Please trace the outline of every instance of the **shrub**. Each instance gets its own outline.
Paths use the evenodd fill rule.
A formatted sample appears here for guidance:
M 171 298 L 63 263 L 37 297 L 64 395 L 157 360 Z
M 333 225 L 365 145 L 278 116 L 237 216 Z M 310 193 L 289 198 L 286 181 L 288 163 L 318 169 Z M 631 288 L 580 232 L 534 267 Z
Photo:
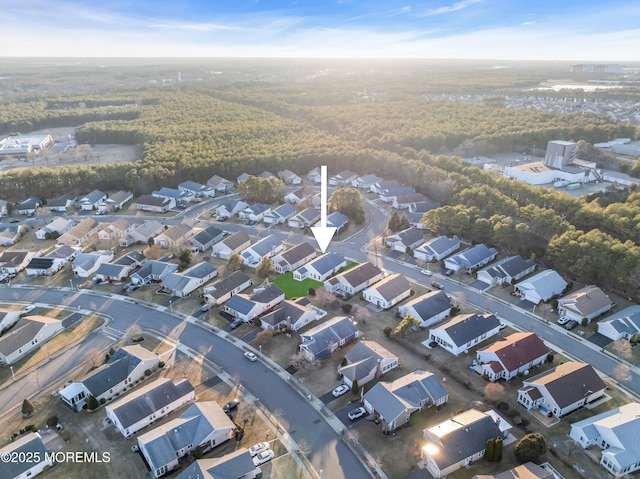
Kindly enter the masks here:
M 28 417 L 32 415 L 35 411 L 35 407 L 34 405 L 30 400 L 25 398 L 22 404 L 22 412 L 23 416 Z
M 552 363 L 554 359 L 554 355 L 553 353 L 549 353 L 547 356 L 546 360 L 548 363 Z
M 88 409 L 92 411 L 98 408 L 99 404 L 97 400 L 94 395 L 89 395 L 88 399 L 86 404 Z
M 54 428 L 59 422 L 59 420 L 57 416 L 52 416 L 47 419 L 46 424 L 49 428 Z
M 255 318 L 253 321 L 254 325 L 258 327 L 261 327 L 262 323 L 261 319 L 259 318 Z
M 163 367 L 164 369 L 165 363 L 162 361 L 160 361 L 158 364 L 158 368 L 162 369 Z
M 315 288 L 310 287 L 308 290 L 308 294 L 311 296 L 315 296 Z
M 99 403 L 100 405 L 104 405 L 106 403 L 106 399 L 105 398 L 101 398 Z
M 389 337 L 392 331 L 392 328 L 388 326 L 384 328 L 383 333 L 388 337 Z
M 589 321 L 588 318 L 584 317 L 581 321 L 581 325 L 582 327 L 586 327 L 587 326 Z
M 515 446 L 514 452 L 519 461 L 522 463 L 530 461 L 533 462 L 537 462 L 538 458 L 547 450 L 546 442 L 543 436 L 538 433 L 531 433 L 524 436 Z
M 351 391 L 353 395 L 357 395 L 359 392 L 359 387 L 357 379 L 354 379 L 353 383 L 352 384 Z
M 146 369 L 144 373 L 145 375 L 146 376 L 150 376 L 152 372 L 150 371 L 152 370 L 148 369 L 147 370 Z
M 352 309 L 352 305 L 347 303 L 344 303 L 341 308 L 345 314 L 349 314 L 350 313 Z

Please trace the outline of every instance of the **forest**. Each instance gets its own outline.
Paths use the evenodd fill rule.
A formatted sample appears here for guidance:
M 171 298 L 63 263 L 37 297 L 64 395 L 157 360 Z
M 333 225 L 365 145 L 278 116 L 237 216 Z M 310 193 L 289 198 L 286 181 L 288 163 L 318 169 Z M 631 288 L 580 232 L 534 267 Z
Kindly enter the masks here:
M 516 88 L 528 82 L 525 73 L 484 72 L 472 80 L 453 70 L 430 77 L 426 73 L 375 75 L 369 70 L 361 75 L 319 76 L 298 81 L 271 80 L 209 83 L 194 82 L 161 87 L 50 96 L 33 94 L 0 100 L 0 132 L 13 133 L 58 126 L 76 126 L 76 140 L 92 144 L 113 143 L 142 145 L 143 159 L 133 163 L 7 171 L 0 176 L 2 199 L 17 200 L 36 191 L 49 199 L 67 191 L 86 192 L 89 186 L 106 190 L 127 189 L 139 194 L 187 180 L 200 180 L 216 174 L 232 179 L 244 172 L 255 174 L 288 168 L 302 175 L 317 165 L 327 164 L 331 173 L 347 167 L 361 174 L 373 172 L 388 179 L 395 178 L 416 188 L 443 206 L 426 214 L 422 221 L 432 232 L 457 234 L 471 241 L 494 245 L 504 253 L 518 253 L 547 263 L 569 278 L 623 291 L 634 296 L 640 275 L 640 192 L 632 188 L 577 200 L 563 193 L 528 185 L 463 165 L 456 153 L 479 150 L 486 154 L 540 147 L 553 139 L 581 141 L 581 149 L 588 153 L 591 144 L 617 137 L 637 137 L 635 126 L 614 123 L 607 117 L 589 114 L 559 114 L 503 108 L 501 102 L 491 100 L 497 92 Z M 488 100 L 480 104 L 425 99 L 423 94 L 444 90 L 448 81 L 451 91 L 487 91 Z

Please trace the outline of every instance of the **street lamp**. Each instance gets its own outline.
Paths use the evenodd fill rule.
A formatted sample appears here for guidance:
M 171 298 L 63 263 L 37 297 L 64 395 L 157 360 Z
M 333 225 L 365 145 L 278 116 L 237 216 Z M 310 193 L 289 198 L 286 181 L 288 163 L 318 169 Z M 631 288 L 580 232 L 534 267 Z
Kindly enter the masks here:
M 261 360 L 263 358 L 262 355 L 262 347 L 263 346 L 259 345 L 259 351 Z
M 170 311 L 172 312 L 172 300 L 169 300 Z
M 73 290 L 73 288 L 72 279 L 68 280 L 70 281 L 70 289 Z
M 15 377 L 13 366 L 10 366 L 10 368 L 13 380 L 15 383 L 16 378 Z

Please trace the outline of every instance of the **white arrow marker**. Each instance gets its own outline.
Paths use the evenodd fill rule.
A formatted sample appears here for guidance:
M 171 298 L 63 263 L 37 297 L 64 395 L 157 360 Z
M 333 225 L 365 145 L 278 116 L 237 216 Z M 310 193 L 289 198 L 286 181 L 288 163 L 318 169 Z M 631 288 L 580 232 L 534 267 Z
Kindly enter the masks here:
M 327 227 L 327 206 L 328 202 L 327 195 L 327 166 L 322 164 L 321 169 L 321 213 L 320 226 L 312 227 L 311 229 L 318 245 L 323 253 L 325 253 L 337 229 L 336 227 Z

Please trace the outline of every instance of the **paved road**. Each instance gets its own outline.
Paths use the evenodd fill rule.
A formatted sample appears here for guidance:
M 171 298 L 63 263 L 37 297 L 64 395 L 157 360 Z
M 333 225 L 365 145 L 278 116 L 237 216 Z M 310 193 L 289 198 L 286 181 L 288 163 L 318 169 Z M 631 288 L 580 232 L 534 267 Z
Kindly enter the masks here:
M 317 471 L 322 469 L 326 477 L 339 478 L 362 478 L 371 477 L 370 473 L 327 423 L 322 415 L 282 377 L 259 362 L 254 364 L 243 357 L 242 342 L 237 346 L 198 326 L 181 320 L 159 309 L 154 309 L 128 301 L 97 296 L 86 292 L 70 294 L 61 290 L 9 288 L 0 288 L 0 301 L 16 300 L 53 304 L 92 309 L 111 316 L 113 320 L 110 327 L 123 331 L 133 324 L 137 324 L 142 328 L 156 331 L 160 334 L 169 330 L 168 335 L 194 350 L 205 354 L 206 358 L 224 369 L 229 375 L 238 377 L 245 388 L 258 399 L 271 413 L 280 409 L 283 413 L 282 419 L 288 432 L 296 442 L 305 441 L 310 446 L 309 459 Z M 15 404 L 15 399 L 10 403 Z

